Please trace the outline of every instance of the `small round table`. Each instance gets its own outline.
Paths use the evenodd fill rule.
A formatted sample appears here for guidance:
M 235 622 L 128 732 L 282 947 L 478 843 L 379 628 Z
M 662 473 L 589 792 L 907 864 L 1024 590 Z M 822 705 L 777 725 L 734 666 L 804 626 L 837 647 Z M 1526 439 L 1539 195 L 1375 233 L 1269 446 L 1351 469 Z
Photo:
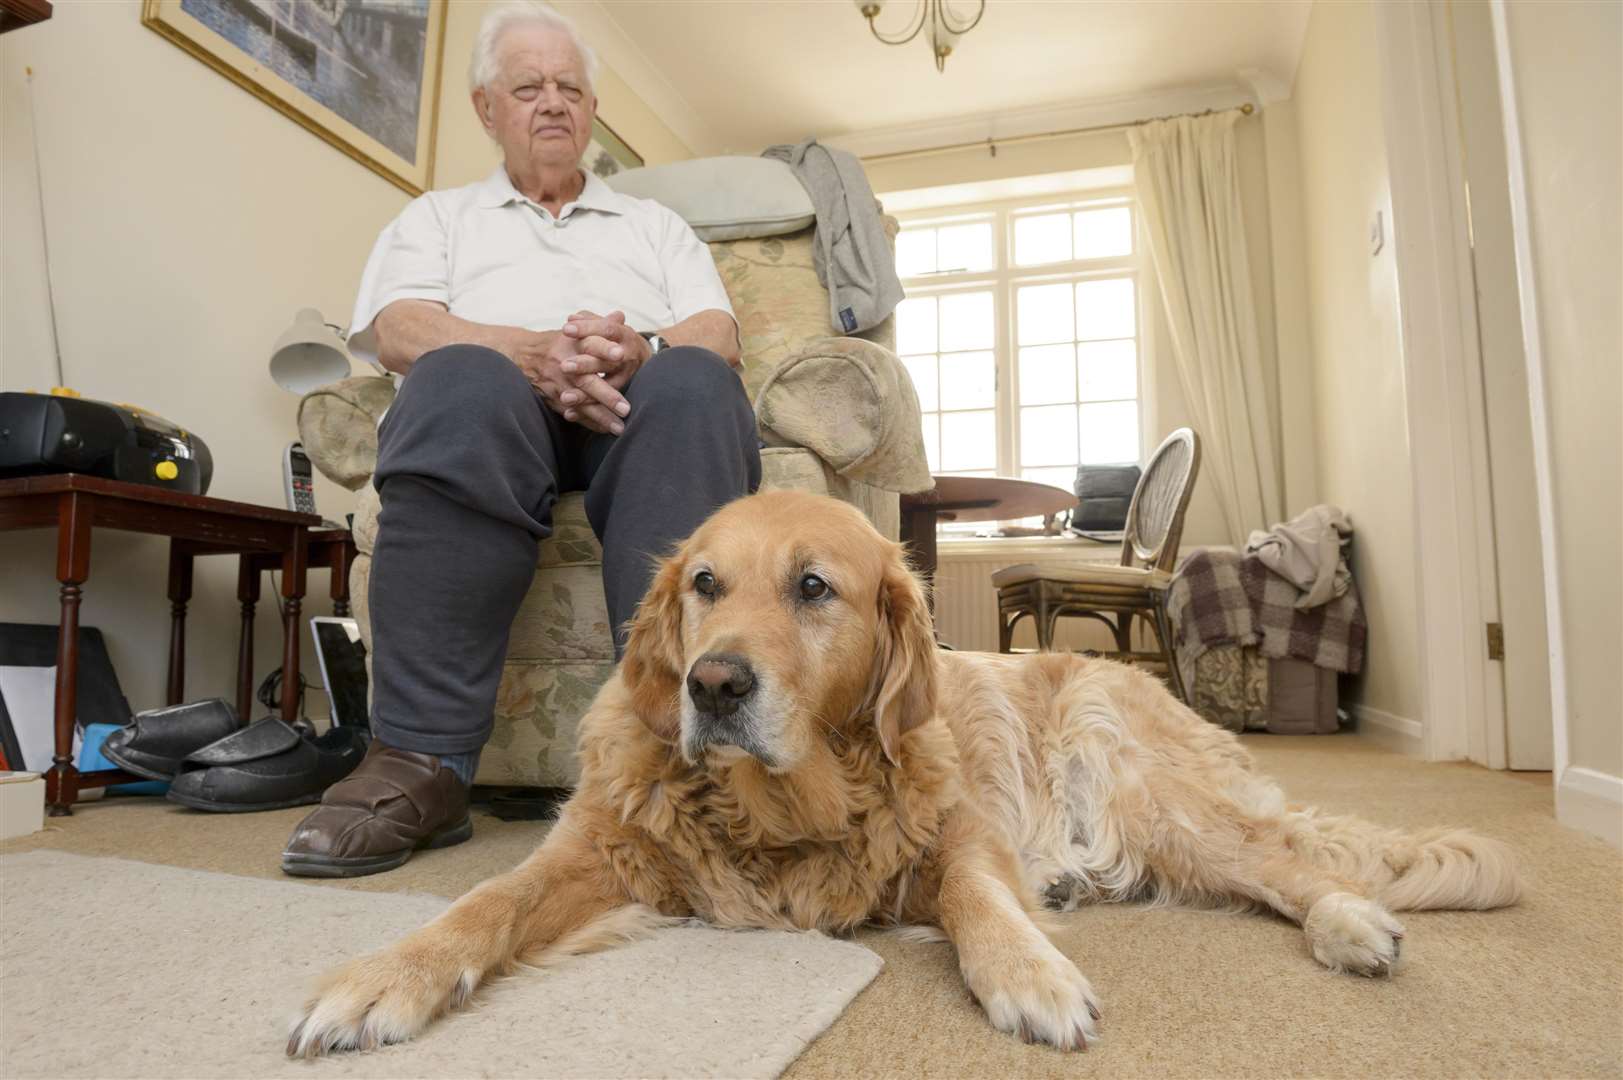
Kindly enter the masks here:
M 971 522 L 1014 519 L 1035 516 L 1048 517 L 1076 507 L 1077 500 L 1073 492 L 1050 485 L 1004 477 L 943 476 L 934 476 L 935 490 L 914 495 L 901 495 L 900 539 L 912 550 L 916 570 L 928 581 L 932 583 L 937 564 L 936 526 L 940 520 Z

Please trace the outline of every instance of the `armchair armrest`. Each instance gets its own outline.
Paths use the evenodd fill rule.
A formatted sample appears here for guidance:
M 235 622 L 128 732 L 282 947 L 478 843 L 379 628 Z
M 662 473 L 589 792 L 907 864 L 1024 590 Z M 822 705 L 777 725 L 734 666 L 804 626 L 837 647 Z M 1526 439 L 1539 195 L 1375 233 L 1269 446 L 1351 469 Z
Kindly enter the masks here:
M 299 405 L 298 420 L 301 441 L 314 466 L 330 479 L 350 490 L 358 490 L 367 483 L 376 467 L 378 447 L 377 424 L 395 396 L 395 386 L 388 377 L 364 376 L 344 379 L 305 394 Z
M 828 337 L 809 341 L 776 366 L 756 393 L 755 409 L 761 436 L 770 445 L 805 447 L 820 456 L 836 473 L 896 493 L 914 493 L 933 489 L 922 437 L 919 401 L 906 369 L 892 351 L 865 339 Z

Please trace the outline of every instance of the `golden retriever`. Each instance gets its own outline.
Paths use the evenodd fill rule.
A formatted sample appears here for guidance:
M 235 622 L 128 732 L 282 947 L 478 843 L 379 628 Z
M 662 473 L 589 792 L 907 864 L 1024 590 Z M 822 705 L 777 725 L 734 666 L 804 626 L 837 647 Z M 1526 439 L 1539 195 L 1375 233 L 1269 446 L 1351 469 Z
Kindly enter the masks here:
M 632 625 L 626 655 L 579 725 L 580 784 L 540 848 L 516 870 L 483 883 L 403 941 L 329 974 L 294 1025 L 287 1047 L 290 1056 L 368 1047 L 410 1038 L 488 979 L 547 957 L 612 945 L 670 917 L 695 917 L 718 926 L 849 931 L 864 923 L 938 928 L 954 945 L 966 986 L 996 1028 L 1071 1051 L 1096 1038 L 1099 1013 L 1090 983 L 1033 921 L 1044 907 L 1069 909 L 1084 901 L 1151 900 L 1276 912 L 1302 925 L 1313 957 L 1330 968 L 1375 976 L 1397 967 L 1403 930 L 1390 910 L 1512 904 L 1520 891 L 1512 858 L 1500 844 L 1463 831 L 1435 830 L 1414 836 L 1286 804 L 1277 785 L 1256 774 L 1236 739 L 1184 707 L 1153 677 L 1118 663 L 1066 654 L 990 655 L 937 650 L 925 595 L 896 544 L 883 539 L 852 506 L 804 493 L 772 490 L 724 506 L 662 564 Z

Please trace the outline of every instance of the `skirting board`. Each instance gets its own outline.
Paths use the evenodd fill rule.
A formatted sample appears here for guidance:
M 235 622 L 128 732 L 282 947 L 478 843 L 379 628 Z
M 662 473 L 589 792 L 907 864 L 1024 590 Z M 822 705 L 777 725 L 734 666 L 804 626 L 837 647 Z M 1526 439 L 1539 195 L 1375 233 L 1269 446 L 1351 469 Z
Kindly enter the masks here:
M 1596 836 L 1615 847 L 1623 848 L 1623 778 L 1578 766 L 1569 766 L 1562 775 L 1556 791 L 1556 817 L 1560 823 Z
M 1384 748 L 1416 758 L 1424 758 L 1425 752 L 1422 725 L 1416 721 L 1361 704 L 1356 704 L 1349 707 L 1357 722 L 1358 734 Z

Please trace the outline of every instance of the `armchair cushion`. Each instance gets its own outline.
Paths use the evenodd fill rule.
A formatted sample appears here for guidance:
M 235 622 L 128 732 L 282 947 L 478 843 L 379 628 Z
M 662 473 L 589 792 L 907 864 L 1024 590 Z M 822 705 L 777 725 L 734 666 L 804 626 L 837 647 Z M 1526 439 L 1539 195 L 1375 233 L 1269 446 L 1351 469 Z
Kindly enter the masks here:
M 395 395 L 392 379 L 376 376 L 348 378 L 322 387 L 305 395 L 300 402 L 298 420 L 301 441 L 313 464 L 326 476 L 350 490 L 358 490 L 368 482 L 376 466 L 378 446 L 376 426 Z
M 756 393 L 755 408 L 762 437 L 769 445 L 806 447 L 822 458 L 837 474 L 887 490 L 903 493 L 926 491 L 933 487 L 922 437 L 919 401 L 905 368 L 890 350 L 861 339 L 824 337 L 810 341 L 774 366 Z

